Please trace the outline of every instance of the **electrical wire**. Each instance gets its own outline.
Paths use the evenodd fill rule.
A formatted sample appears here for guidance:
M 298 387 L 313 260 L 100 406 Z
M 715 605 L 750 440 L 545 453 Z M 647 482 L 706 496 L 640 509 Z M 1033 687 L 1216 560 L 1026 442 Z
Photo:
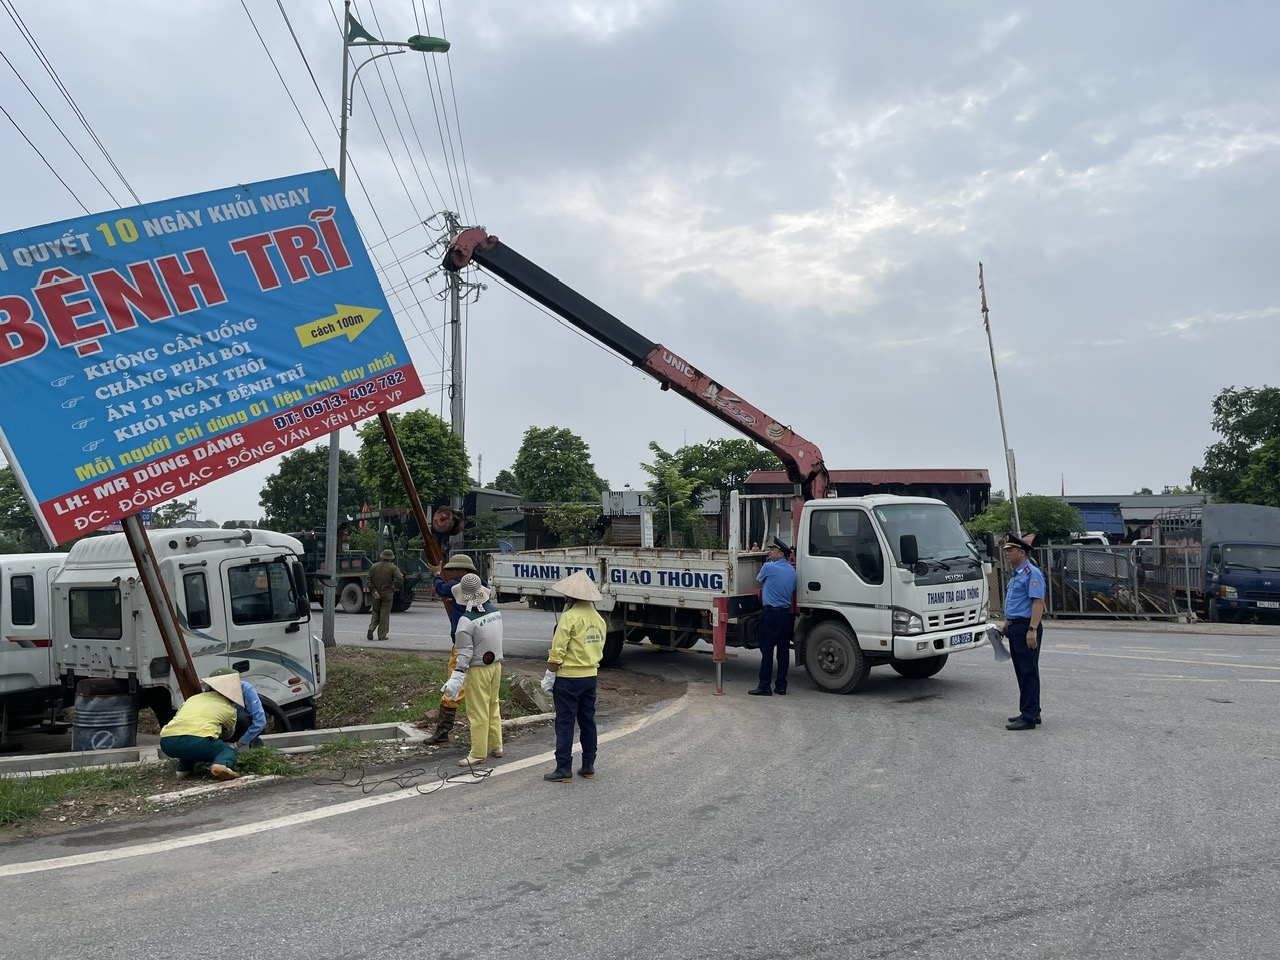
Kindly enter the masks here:
M 357 768 L 355 772 L 346 770 L 338 777 L 317 777 L 312 781 L 319 786 L 341 786 L 359 789 L 364 796 L 371 794 L 384 785 L 391 784 L 400 789 L 414 789 L 421 795 L 427 795 L 438 791 L 448 784 L 474 785 L 482 782 L 494 773 L 493 769 L 477 769 L 470 767 L 460 772 L 449 772 L 442 768 L 442 764 L 436 764 L 435 781 L 424 785 L 420 783 L 428 774 L 426 767 L 412 767 L 391 775 L 373 778 L 368 776 L 364 768 Z
M 322 163 L 326 163 L 324 154 L 280 70 L 245 1 L 241 0 L 241 5 L 275 72 L 292 104 L 299 119 L 302 123 Z
M 458 144 L 462 155 L 461 176 L 465 177 L 467 194 L 471 202 L 470 222 L 474 223 L 478 222 L 478 218 L 471 182 L 462 133 L 460 114 L 458 109 L 456 93 L 457 87 L 452 74 L 452 60 L 446 56 L 445 64 L 449 77 L 450 92 L 454 110 L 455 124 L 458 130 Z M 447 39 L 447 31 L 444 24 L 444 16 L 442 0 L 437 0 L 441 24 L 441 37 Z M 424 1 L 424 20 L 425 18 L 425 0 Z
M 30 138 L 26 134 L 4 107 L 0 105 L 0 110 L 41 159 L 57 179 L 67 190 L 86 215 L 92 213 L 89 209 Z

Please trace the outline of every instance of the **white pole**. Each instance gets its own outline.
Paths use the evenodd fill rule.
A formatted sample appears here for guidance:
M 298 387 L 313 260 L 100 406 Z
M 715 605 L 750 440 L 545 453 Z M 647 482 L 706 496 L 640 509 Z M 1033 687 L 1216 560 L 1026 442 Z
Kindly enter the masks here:
M 998 409 L 1007 471 L 1014 532 L 1020 535 L 1024 532 L 1021 527 L 1018 509 L 1016 475 L 1013 452 L 1009 446 L 993 342 L 989 320 L 989 312 L 986 299 L 983 266 L 980 261 L 979 266 L 979 285 L 981 296 L 981 311 L 983 315 L 984 325 L 988 340 Z

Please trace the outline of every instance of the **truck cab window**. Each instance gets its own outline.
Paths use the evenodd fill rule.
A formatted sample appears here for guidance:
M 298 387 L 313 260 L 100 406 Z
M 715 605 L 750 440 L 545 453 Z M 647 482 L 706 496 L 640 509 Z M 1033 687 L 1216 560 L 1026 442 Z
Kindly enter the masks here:
M 811 515 L 809 537 L 809 556 L 838 557 L 867 584 L 883 583 L 883 556 L 878 539 L 870 518 L 864 511 L 856 509 L 817 510 Z
M 122 612 L 121 595 L 119 589 L 114 587 L 71 588 L 68 595 L 70 633 L 73 638 L 84 639 L 119 639 L 122 635 Z
M 202 570 L 185 574 L 183 580 L 184 596 L 187 625 L 193 629 L 205 629 L 213 625 L 209 600 L 207 577 Z
M 256 563 L 231 568 L 227 574 L 233 623 L 239 625 L 279 621 L 291 621 L 297 619 L 297 605 L 294 600 L 288 568 L 283 562 Z
M 30 575 L 17 575 L 10 578 L 11 621 L 15 626 L 22 625 L 34 625 L 35 617 L 34 578 Z

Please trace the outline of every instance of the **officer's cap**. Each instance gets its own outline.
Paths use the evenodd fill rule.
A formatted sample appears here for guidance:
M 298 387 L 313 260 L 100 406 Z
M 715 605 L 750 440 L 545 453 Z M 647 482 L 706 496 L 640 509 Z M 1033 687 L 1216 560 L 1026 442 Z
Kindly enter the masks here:
M 776 547 L 782 553 L 784 557 L 789 557 L 791 552 L 791 548 L 777 537 L 773 537 L 766 546 L 767 549 Z
M 1034 533 L 1021 536 L 1013 532 L 1007 532 L 1006 539 L 1002 549 L 1017 548 L 1029 553 L 1033 550 Z

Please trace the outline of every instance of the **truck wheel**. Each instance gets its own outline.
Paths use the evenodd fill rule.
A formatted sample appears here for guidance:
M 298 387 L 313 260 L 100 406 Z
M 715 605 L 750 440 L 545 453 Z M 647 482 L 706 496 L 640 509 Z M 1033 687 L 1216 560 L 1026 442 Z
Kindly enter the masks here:
M 936 675 L 945 665 L 948 659 L 948 654 L 938 656 L 913 660 L 896 660 L 891 663 L 891 668 L 904 678 L 913 679 L 925 679 Z
M 605 667 L 612 667 L 618 660 L 623 650 L 625 635 L 623 631 L 613 631 L 606 634 L 600 666 Z
M 832 620 L 818 623 L 809 633 L 805 641 L 805 668 L 818 688 L 827 692 L 842 694 L 851 693 L 869 675 L 870 665 L 848 625 Z
M 364 605 L 364 591 L 358 583 L 348 582 L 341 588 L 340 599 L 340 604 L 344 612 L 350 614 L 360 613 Z
M 413 600 L 412 596 L 406 597 L 398 596 L 393 600 L 392 609 L 392 613 L 401 613 L 407 610 L 412 606 Z

